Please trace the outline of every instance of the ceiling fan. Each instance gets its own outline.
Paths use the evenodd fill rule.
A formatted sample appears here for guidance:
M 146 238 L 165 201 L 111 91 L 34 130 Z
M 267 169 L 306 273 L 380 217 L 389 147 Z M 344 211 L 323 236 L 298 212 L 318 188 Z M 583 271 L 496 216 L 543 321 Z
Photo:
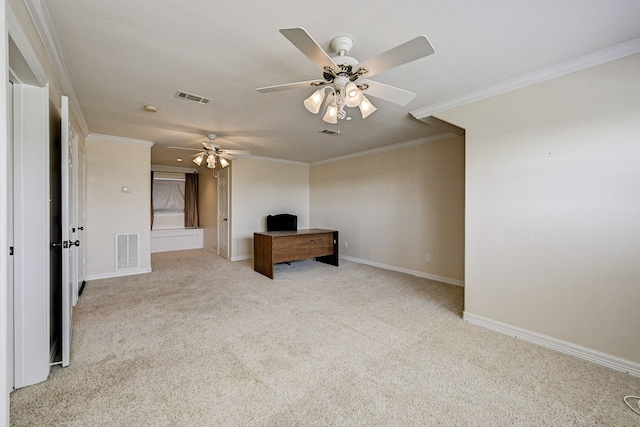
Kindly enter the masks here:
M 349 119 L 343 107 L 359 107 L 363 119 L 378 109 L 363 94 L 383 99 L 401 106 L 406 105 L 417 95 L 411 92 L 367 79 L 384 71 L 430 55 L 435 52 L 426 36 L 420 36 L 365 61 L 360 63 L 355 59 L 346 55 L 354 45 L 352 39 L 346 36 L 335 37 L 329 46 L 338 55 L 331 58 L 303 28 L 280 29 L 280 32 L 319 68 L 323 74 L 321 79 L 257 88 L 256 90 L 263 93 L 300 88 L 319 88 L 303 103 L 312 114 L 317 114 L 325 97 L 325 91 L 329 88 L 331 97 L 327 100 L 328 107 L 323 118 L 326 122 L 336 124 L 338 119 Z
M 201 166 L 205 161 L 208 168 L 214 169 L 214 176 L 216 168 L 221 169 L 227 167 L 229 163 L 227 159 L 231 160 L 235 158 L 235 156 L 247 156 L 251 155 L 250 150 L 236 150 L 222 149 L 219 144 L 213 143 L 218 136 L 214 134 L 208 134 L 209 142 L 202 142 L 203 148 L 169 147 L 167 148 L 199 151 L 191 157 L 194 157 L 193 161 L 197 166 Z

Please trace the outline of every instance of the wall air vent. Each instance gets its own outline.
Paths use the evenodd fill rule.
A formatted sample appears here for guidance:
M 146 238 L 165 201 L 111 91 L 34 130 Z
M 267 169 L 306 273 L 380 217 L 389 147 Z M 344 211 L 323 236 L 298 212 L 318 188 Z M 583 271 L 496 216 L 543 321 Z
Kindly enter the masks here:
M 176 97 L 194 102 L 205 105 L 209 103 L 210 101 L 211 100 L 204 97 L 183 91 L 179 90 L 176 93 Z
M 135 268 L 139 268 L 139 233 L 128 233 L 126 234 L 116 234 L 115 237 L 116 252 L 115 256 L 116 262 L 116 270 L 122 270 Z

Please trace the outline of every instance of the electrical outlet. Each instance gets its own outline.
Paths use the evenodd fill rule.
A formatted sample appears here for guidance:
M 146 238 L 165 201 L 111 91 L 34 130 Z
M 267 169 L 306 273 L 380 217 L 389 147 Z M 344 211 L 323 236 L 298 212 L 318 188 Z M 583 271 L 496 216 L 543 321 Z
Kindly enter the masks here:
M 429 263 L 430 261 L 430 255 L 426 254 L 425 257 L 425 262 Z

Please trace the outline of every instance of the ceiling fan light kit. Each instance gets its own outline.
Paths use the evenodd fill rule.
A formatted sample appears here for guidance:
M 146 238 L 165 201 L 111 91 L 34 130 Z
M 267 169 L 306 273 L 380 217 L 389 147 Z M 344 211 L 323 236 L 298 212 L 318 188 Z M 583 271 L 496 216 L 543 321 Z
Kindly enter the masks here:
M 174 149 L 179 149 L 199 151 L 199 153 L 193 155 L 193 162 L 200 167 L 205 161 L 207 167 L 214 170 L 213 173 L 216 177 L 216 169 L 220 169 L 228 167 L 230 164 L 228 159 L 232 159 L 236 156 L 248 156 L 252 153 L 248 150 L 233 150 L 223 149 L 213 141 L 218 137 L 214 134 L 208 134 L 209 142 L 202 142 L 203 147 L 200 149 L 181 147 L 167 147 Z
M 353 40 L 346 36 L 340 36 L 333 39 L 329 46 L 338 56 L 331 58 L 303 28 L 280 29 L 283 35 L 314 63 L 323 72 L 323 79 L 258 88 L 257 91 L 264 93 L 297 88 L 323 86 L 315 90 L 303 103 L 306 109 L 313 114 L 318 114 L 324 101 L 327 89 L 331 90 L 333 97 L 328 101 L 323 120 L 328 123 L 336 124 L 337 120 L 350 119 L 344 109 L 346 107 L 352 108 L 359 107 L 363 120 L 378 109 L 365 97 L 364 92 L 371 88 L 371 95 L 402 106 L 407 105 L 416 95 L 405 90 L 368 80 L 361 80 L 364 76 L 369 77 L 395 67 L 435 53 L 433 48 L 425 36 L 420 36 L 361 63 L 346 54 L 353 48 Z

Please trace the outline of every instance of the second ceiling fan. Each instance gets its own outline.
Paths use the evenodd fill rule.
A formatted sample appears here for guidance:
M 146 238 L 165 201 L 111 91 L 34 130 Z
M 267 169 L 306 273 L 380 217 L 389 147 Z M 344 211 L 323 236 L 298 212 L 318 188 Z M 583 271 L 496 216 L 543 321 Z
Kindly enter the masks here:
M 304 101 L 304 105 L 311 112 L 317 115 L 324 100 L 326 89 L 330 90 L 327 109 L 323 117 L 324 121 L 334 124 L 340 119 L 348 118 L 344 107 L 359 107 L 363 119 L 375 111 L 376 107 L 363 95 L 365 94 L 382 99 L 402 106 L 406 105 L 417 95 L 411 92 L 367 79 L 384 71 L 435 53 L 433 47 L 425 36 L 420 36 L 365 61 L 359 62 L 355 59 L 346 55 L 354 45 L 352 39 L 346 36 L 335 37 L 329 46 L 338 55 L 331 58 L 303 28 L 280 29 L 283 35 L 314 63 L 323 73 L 323 78 L 314 80 L 257 88 L 257 91 L 264 93 L 299 88 L 318 88 L 315 92 Z
M 167 148 L 176 149 L 199 151 L 191 157 L 194 157 L 193 161 L 197 166 L 201 166 L 205 161 L 207 167 L 214 170 L 214 177 L 215 175 L 215 169 L 221 169 L 226 167 L 230 164 L 226 159 L 230 160 L 237 156 L 248 156 L 252 153 L 248 150 L 236 150 L 224 149 L 214 142 L 217 137 L 215 134 L 207 134 L 209 141 L 202 143 L 203 148 L 171 147 Z

